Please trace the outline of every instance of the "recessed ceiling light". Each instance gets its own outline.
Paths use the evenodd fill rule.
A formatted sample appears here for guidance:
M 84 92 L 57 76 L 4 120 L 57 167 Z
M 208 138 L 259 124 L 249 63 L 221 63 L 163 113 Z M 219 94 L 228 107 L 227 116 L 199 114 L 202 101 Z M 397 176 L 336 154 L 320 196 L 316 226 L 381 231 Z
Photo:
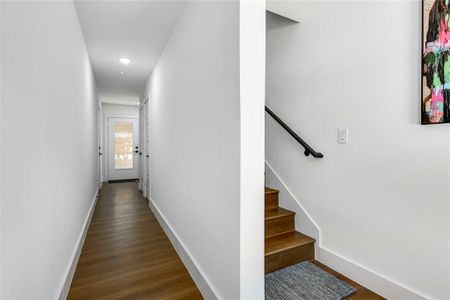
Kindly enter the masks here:
M 124 74 L 123 70 L 122 72 L 121 70 L 120 74 Z
M 123 64 L 128 64 L 132 61 L 130 59 L 125 57 L 122 57 L 118 60 Z

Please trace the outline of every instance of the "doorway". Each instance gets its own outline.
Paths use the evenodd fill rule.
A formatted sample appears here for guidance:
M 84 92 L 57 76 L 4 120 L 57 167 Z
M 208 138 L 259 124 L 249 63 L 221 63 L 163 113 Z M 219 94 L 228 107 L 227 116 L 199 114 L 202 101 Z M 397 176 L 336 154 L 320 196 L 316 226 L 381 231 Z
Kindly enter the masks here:
M 103 151 L 102 147 L 103 143 L 103 115 L 102 110 L 100 102 L 97 109 L 97 123 L 98 143 L 98 180 L 99 180 L 98 184 L 99 190 L 102 186 L 103 180 Z
M 138 118 L 121 118 L 109 117 L 108 122 L 108 181 L 117 180 L 138 179 L 138 161 L 139 145 L 138 140 L 139 136 L 138 131 L 139 133 Z
M 145 183 L 145 196 L 148 198 L 150 194 L 150 120 L 149 101 L 148 98 L 144 105 L 144 142 L 143 149 L 144 157 Z
M 142 191 L 144 196 L 148 198 L 150 194 L 150 131 L 150 108 L 149 99 L 145 99 L 147 100 L 142 104 L 141 104 L 139 113 L 140 117 L 140 142 L 141 148 L 139 154 L 140 154 L 139 183 L 140 188 Z

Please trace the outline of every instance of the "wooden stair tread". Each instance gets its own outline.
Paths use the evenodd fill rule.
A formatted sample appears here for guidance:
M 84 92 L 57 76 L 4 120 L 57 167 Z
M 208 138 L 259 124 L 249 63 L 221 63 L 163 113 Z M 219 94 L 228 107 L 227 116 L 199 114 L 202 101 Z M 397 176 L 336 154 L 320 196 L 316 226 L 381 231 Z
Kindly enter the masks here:
M 314 259 L 314 254 L 315 250 L 314 246 L 315 240 L 299 232 L 295 231 L 295 212 L 279 207 L 279 191 L 277 190 L 265 187 L 265 226 L 264 230 L 265 240 L 265 265 L 264 269 L 266 274 L 297 263 L 307 260 Z
M 278 193 L 279 191 L 274 189 L 268 188 L 266 186 L 265 190 L 265 194 L 271 194 Z
M 270 237 L 265 239 L 265 256 L 272 255 L 283 251 L 297 247 L 307 245 L 315 242 L 314 239 L 299 232 L 295 231 Z
M 295 215 L 295 212 L 279 207 L 278 208 L 267 210 L 265 212 L 265 220 L 269 220 L 283 217 L 293 215 Z

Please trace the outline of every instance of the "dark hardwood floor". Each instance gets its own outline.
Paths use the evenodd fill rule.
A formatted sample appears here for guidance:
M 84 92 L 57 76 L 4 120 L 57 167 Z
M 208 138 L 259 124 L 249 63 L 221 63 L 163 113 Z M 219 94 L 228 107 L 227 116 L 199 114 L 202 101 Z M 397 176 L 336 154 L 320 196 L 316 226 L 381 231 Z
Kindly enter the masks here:
M 353 281 L 339 273 L 319 262 L 315 260 L 311 260 L 311 262 L 343 281 L 352 286 L 358 291 L 345 299 L 346 300 L 384 300 L 386 299 L 382 297 L 361 285 Z
M 149 207 L 146 200 L 139 191 L 136 182 L 123 182 L 103 185 L 72 283 L 67 299 L 203 299 L 199 291 Z M 355 282 L 312 259 L 313 263 L 356 288 L 357 292 L 345 300 L 378 300 L 383 298 Z
M 70 289 L 68 299 L 203 299 L 197 287 L 147 204 L 147 200 L 141 195 L 135 182 L 126 182 L 103 185 L 85 242 Z

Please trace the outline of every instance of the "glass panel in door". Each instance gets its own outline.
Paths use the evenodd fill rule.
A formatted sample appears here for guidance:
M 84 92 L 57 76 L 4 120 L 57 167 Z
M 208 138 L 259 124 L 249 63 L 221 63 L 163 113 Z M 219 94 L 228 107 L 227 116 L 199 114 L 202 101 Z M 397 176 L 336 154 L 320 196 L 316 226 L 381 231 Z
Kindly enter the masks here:
M 117 122 L 114 126 L 114 169 L 133 169 L 133 122 Z

